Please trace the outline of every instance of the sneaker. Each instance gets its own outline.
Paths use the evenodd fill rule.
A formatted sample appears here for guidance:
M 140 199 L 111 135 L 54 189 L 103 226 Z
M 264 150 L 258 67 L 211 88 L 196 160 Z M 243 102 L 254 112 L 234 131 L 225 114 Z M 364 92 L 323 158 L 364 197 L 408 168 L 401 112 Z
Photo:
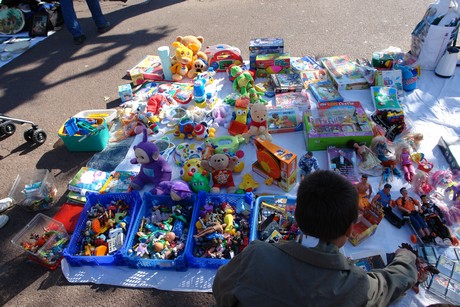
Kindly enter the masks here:
M 4 227 L 3 226 L 7 223 L 9 219 L 8 216 L 4 215 L 0 215 L 0 229 Z
M 7 198 L 1 199 L 0 202 L 0 213 L 9 209 L 10 208 L 14 205 L 14 202 L 12 198 L 8 197 Z
M 111 22 L 107 22 L 105 26 L 101 27 L 98 28 L 97 31 L 100 35 L 101 34 L 108 32 L 111 28 L 112 27 L 110 23 Z
M 74 37 L 74 43 L 75 45 L 79 45 L 83 44 L 86 39 L 86 36 L 84 35 L 80 35 L 82 36 Z

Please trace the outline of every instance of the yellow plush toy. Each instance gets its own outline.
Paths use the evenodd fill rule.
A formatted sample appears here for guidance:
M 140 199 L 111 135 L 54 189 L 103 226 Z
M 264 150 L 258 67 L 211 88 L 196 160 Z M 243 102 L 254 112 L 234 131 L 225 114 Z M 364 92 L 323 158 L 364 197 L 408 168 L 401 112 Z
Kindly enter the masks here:
M 189 65 L 191 65 L 193 60 L 193 54 L 192 50 L 182 44 L 178 42 L 175 42 L 171 45 L 176 48 L 175 53 L 176 62 L 171 66 L 172 78 L 175 81 L 180 81 L 186 75 L 189 70 Z
M 191 63 L 188 68 L 191 69 L 192 67 L 193 62 L 198 59 L 203 59 L 206 63 L 208 59 L 206 54 L 200 50 L 205 39 L 201 36 L 186 35 L 188 36 L 177 36 L 175 42 L 178 42 L 185 46 L 193 51 L 193 59 Z M 177 60 L 174 56 L 170 61 L 174 64 Z

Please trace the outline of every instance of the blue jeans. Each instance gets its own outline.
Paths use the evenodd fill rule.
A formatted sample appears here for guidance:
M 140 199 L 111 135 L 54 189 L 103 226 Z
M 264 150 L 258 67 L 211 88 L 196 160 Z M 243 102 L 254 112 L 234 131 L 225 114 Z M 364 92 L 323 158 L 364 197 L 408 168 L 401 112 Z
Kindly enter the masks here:
M 79 23 L 74 9 L 73 0 L 61 0 L 60 3 L 63 16 L 65 24 L 67 29 L 71 34 L 74 38 L 83 35 L 84 33 Z M 102 28 L 107 25 L 107 21 L 104 16 L 101 9 L 99 0 L 86 0 L 87 5 L 90 11 L 97 28 Z

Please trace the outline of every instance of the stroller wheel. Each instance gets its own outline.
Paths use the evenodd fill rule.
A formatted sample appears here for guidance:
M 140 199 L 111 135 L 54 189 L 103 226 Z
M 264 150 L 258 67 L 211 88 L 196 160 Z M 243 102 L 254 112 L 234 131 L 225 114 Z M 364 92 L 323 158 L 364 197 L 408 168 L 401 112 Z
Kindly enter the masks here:
M 26 130 L 24 133 L 24 138 L 27 142 L 32 143 L 34 143 L 33 138 L 34 129 L 33 128 Z
M 43 144 L 46 140 L 47 136 L 45 132 L 42 129 L 38 129 L 34 131 L 32 137 L 33 142 L 37 144 Z
M 4 125 L 0 126 L 0 132 L 3 134 L 10 136 L 14 134 L 16 130 L 16 125 L 15 127 L 14 123 L 11 122 Z

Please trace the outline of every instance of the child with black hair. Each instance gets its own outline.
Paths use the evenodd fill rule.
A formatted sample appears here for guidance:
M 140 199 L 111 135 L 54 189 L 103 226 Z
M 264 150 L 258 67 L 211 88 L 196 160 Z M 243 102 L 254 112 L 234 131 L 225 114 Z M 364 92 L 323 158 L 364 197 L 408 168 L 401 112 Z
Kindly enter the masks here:
M 297 203 L 295 213 L 296 222 L 304 234 L 302 242 L 290 241 L 286 243 L 271 244 L 260 241 L 253 241 L 242 252 L 217 271 L 213 286 L 213 293 L 219 306 L 245 305 L 250 306 L 299 306 L 304 305 L 327 306 L 386 306 L 400 296 L 414 285 L 417 279 L 417 270 L 415 264 L 415 254 L 405 249 L 398 249 L 392 262 L 384 269 L 366 272 L 352 263 L 338 251 L 348 240 L 358 216 L 358 193 L 354 186 L 345 178 L 331 171 L 319 170 L 307 176 L 301 181 L 297 194 Z

